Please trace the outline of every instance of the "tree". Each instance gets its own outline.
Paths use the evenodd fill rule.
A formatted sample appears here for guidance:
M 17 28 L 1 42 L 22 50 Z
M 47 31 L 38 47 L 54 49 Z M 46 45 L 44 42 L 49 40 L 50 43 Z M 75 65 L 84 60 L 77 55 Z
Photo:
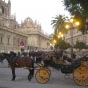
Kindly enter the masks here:
M 55 18 L 54 16 L 54 18 L 51 22 L 51 26 L 52 24 L 54 29 L 54 33 L 53 36 L 52 34 L 53 38 L 51 41 L 52 44 L 55 43 L 55 48 L 64 49 L 68 48 L 69 47 L 69 43 L 68 45 L 64 40 L 60 39 L 62 38 L 58 39 L 58 34 L 61 33 L 63 34 L 67 32 L 66 28 L 65 30 L 65 26 L 67 18 L 68 17 L 66 17 L 62 15 L 57 16 L 57 14 Z M 57 43 L 54 42 L 55 40 L 56 42 Z M 60 37 L 61 37 L 61 36 L 60 35 Z
M 82 32 L 83 33 L 87 32 L 87 28 L 85 27 L 86 21 L 86 20 L 88 17 L 88 0 L 63 0 L 64 6 L 66 7 L 66 11 L 67 9 L 71 14 L 72 15 L 79 20 L 80 20 L 81 24 L 80 28 L 79 28 Z
M 84 16 L 88 16 L 88 0 L 63 0 L 64 4 L 66 8 L 71 14 L 72 15 L 76 15 L 74 16 L 80 15 L 80 14 Z
M 64 50 L 70 48 L 70 44 L 61 39 L 60 38 L 57 42 L 57 44 L 55 46 L 56 49 L 63 49 Z
M 65 25 L 66 17 L 62 15 L 61 15 L 54 17 L 55 18 L 51 21 L 51 25 L 53 25 L 55 35 L 56 34 L 59 32 L 65 32 L 64 23 Z
M 83 49 L 87 49 L 87 45 L 83 42 L 80 42 L 78 40 L 74 46 L 74 48 L 81 50 Z

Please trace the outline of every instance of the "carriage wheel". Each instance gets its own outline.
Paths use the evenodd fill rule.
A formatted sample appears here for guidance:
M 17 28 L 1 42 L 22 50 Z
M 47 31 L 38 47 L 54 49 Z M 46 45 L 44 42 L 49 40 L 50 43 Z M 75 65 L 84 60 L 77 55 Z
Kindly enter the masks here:
M 75 70 L 74 69 L 73 78 L 75 83 L 81 86 L 88 86 L 88 67 L 83 66 L 85 67 L 81 66 L 80 67 Z
M 44 69 L 40 69 L 36 72 L 35 77 L 38 83 L 39 82 L 40 84 L 44 84 L 48 82 L 50 78 L 50 77 L 49 73 Z
M 51 70 L 47 67 L 45 67 L 45 69 L 49 74 L 50 76 L 51 74 Z
M 88 67 L 88 62 L 86 61 L 82 61 L 81 66 L 85 66 Z

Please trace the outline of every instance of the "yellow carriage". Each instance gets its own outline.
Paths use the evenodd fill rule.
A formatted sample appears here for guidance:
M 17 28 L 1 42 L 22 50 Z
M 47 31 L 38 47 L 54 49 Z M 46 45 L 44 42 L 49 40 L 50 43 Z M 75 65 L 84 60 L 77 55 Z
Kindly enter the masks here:
M 81 64 L 81 66 L 74 70 L 73 73 L 73 77 L 74 81 L 77 85 L 84 86 L 88 86 L 88 61 L 83 61 Z
M 67 68 L 65 67 L 64 69 L 63 66 L 61 67 L 61 71 L 63 73 L 66 73 L 62 71 L 65 70 L 66 72 L 68 72 L 68 73 L 73 73 L 73 79 L 74 81 L 77 85 L 80 85 L 80 86 L 88 86 L 88 59 L 87 59 L 87 61 L 84 61 L 84 60 L 83 61 L 80 61 L 81 64 L 77 66 L 76 67 L 75 69 L 73 69 L 70 71 L 70 69 L 69 68 L 72 67 L 72 65 L 68 66 L 67 65 L 64 65 L 67 66 Z M 38 83 L 39 82 L 40 84 L 44 84 L 47 83 L 49 80 L 50 79 L 51 71 L 48 67 L 44 67 L 42 65 L 39 70 L 37 70 L 35 77 Z M 67 69 L 68 71 L 66 71 Z M 88 57 L 87 57 L 88 58 Z M 75 63 L 74 63 L 75 64 Z M 70 71 L 70 72 L 69 71 Z
M 38 83 L 43 84 L 47 83 L 49 81 L 51 73 L 51 71 L 48 67 L 44 67 L 42 64 L 38 64 L 40 67 L 40 69 L 38 69 L 35 75 L 35 77 Z

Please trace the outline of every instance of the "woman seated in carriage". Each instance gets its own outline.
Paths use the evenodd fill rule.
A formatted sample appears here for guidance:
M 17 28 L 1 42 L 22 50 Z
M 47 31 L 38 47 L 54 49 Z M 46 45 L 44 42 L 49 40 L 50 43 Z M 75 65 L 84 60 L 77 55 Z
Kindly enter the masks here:
M 70 64 L 73 64 L 71 63 L 75 61 L 76 57 L 76 56 L 73 52 L 73 54 L 72 58 L 68 56 L 68 55 L 64 53 L 62 59 L 62 64 L 72 65 Z

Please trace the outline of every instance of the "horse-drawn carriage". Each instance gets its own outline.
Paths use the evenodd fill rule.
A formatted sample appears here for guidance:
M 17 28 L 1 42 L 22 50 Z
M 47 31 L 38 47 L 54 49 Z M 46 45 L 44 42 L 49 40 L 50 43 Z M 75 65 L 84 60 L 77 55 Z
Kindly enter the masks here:
M 76 84 L 82 86 L 88 86 L 88 62 L 85 61 L 81 63 L 81 65 L 74 69 L 73 70 L 72 72 L 71 65 L 65 65 L 61 68 L 61 72 L 65 74 L 68 74 L 72 73 L 73 75 L 73 79 Z M 42 68 L 44 67 L 41 68 L 37 71 L 35 76 L 37 81 L 42 84 L 47 83 L 49 81 L 51 72 L 50 69 L 46 68 Z M 64 67 L 65 66 L 67 67 Z
M 61 71 L 61 73 L 66 74 L 73 74 L 73 79 L 76 84 L 82 86 L 88 86 L 88 55 L 86 55 L 81 58 L 79 58 L 71 62 L 73 63 L 69 64 L 57 63 L 54 63 L 57 61 L 53 61 L 53 63 L 51 59 L 50 61 L 51 63 L 48 65 L 56 69 Z M 49 81 L 51 73 L 50 69 L 46 68 L 42 66 L 43 67 L 39 67 L 41 68 L 36 72 L 35 76 L 37 81 L 42 84 L 47 83 Z M 55 54 L 54 57 L 55 59 Z
M 1 56 L 0 54 L 0 58 L 6 58 L 8 61 L 11 67 L 12 71 L 12 76 L 13 74 L 12 80 L 15 80 L 16 75 L 15 74 L 15 67 L 22 67 L 27 68 L 30 72 L 29 76 L 28 74 L 28 79 L 31 80 L 31 77 L 32 79 L 34 73 L 34 69 L 37 69 L 35 76 L 36 80 L 38 81 L 36 82 L 43 84 L 48 82 L 50 78 L 51 72 L 52 71 L 48 68 L 49 67 L 39 63 L 36 64 L 40 67 L 38 69 L 34 66 L 34 62 L 28 57 L 27 56 L 25 60 L 25 57 L 21 57 L 18 59 L 14 55 L 2 54 Z M 76 60 L 69 65 L 67 64 L 63 64 L 61 63 L 57 64 L 52 61 L 53 60 L 48 60 L 49 63 L 50 61 L 49 66 L 50 66 L 54 67 L 56 69 L 60 69 L 62 73 L 67 74 L 71 74 L 72 72 L 73 76 L 73 79 L 76 84 L 82 86 L 88 86 L 88 55 L 84 56 L 83 57 Z M 16 59 L 14 62 L 13 58 L 14 57 L 15 57 L 14 59 Z M 24 61 L 21 60 L 23 59 Z M 49 58 L 51 58 L 50 56 Z

